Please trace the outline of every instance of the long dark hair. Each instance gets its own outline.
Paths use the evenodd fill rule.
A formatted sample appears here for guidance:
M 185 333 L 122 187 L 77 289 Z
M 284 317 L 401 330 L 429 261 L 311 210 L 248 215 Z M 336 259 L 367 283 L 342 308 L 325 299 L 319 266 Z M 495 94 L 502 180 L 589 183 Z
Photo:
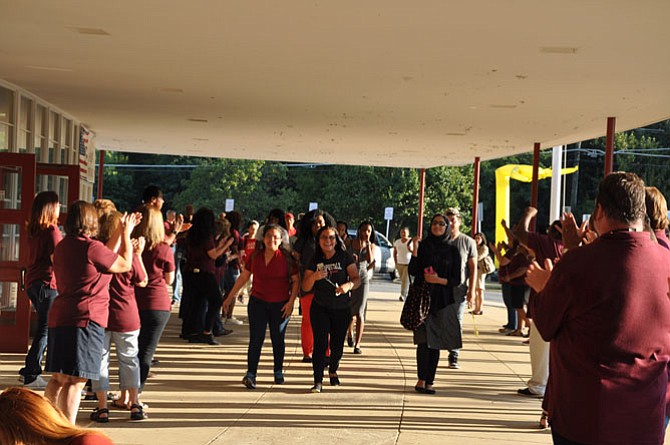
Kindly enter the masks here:
M 34 237 L 38 235 L 41 230 L 45 229 L 51 225 L 56 225 L 58 221 L 56 214 L 59 205 L 58 196 L 54 191 L 44 191 L 37 194 L 34 199 L 32 204 L 29 222 L 28 223 L 28 233 L 30 237 Z
M 202 206 L 193 216 L 191 228 L 188 231 L 187 239 L 188 245 L 195 247 L 203 245 L 215 234 L 215 216 L 212 210 Z
M 357 238 L 361 237 L 360 236 L 361 231 L 364 226 L 369 225 L 371 228 L 371 233 L 370 237 L 368 241 L 374 244 L 378 244 L 376 233 L 374 226 L 372 222 L 368 220 L 369 221 L 364 221 L 360 223 L 357 229 L 356 239 Z
M 240 212 L 236 211 L 233 211 L 226 213 L 226 218 L 230 223 L 230 225 L 231 233 L 233 229 L 234 230 L 239 231 L 242 219 L 242 216 Z
M 271 218 L 275 218 L 279 221 L 276 224 L 282 227 L 283 229 L 288 230 L 285 219 L 285 213 L 282 209 L 276 208 L 275 208 L 271 210 L 270 211 L 267 216 L 265 222 L 266 225 L 269 224 L 269 219 Z
M 300 220 L 298 232 L 298 239 L 307 239 L 316 236 L 312 234 L 312 226 L 315 224 L 319 217 L 323 217 L 324 221 L 324 227 L 335 227 L 334 218 L 326 212 L 320 209 L 313 209 L 305 214 Z

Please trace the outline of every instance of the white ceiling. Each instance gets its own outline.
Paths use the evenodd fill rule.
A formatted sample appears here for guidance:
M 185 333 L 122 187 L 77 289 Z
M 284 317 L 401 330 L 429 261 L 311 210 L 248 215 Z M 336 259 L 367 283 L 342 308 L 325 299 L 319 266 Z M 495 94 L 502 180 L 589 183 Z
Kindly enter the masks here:
M 468 164 L 477 156 L 487 159 L 531 150 L 536 140 L 543 148 L 604 135 L 607 116 L 617 116 L 617 132 L 670 118 L 670 0 L 565 0 L 558 2 L 530 0 L 451 1 L 445 0 L 408 1 L 382 0 L 325 2 L 321 0 L 248 1 L 231 0 L 149 1 L 0 0 L 0 78 L 25 88 L 86 123 L 96 133 L 98 149 L 224 157 L 411 167 Z

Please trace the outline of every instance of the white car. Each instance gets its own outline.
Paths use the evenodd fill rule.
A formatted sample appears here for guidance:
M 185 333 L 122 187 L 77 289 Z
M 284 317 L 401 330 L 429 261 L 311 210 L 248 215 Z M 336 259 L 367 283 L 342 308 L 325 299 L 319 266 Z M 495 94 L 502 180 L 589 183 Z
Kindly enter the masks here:
M 393 254 L 393 245 L 384 235 L 377 231 L 375 231 L 375 235 L 376 239 L 372 241 L 377 245 L 378 249 L 375 249 L 375 263 L 374 272 L 377 273 L 388 274 L 393 280 L 396 275 L 396 269 Z M 348 229 L 347 233 L 352 240 L 358 235 L 356 229 Z

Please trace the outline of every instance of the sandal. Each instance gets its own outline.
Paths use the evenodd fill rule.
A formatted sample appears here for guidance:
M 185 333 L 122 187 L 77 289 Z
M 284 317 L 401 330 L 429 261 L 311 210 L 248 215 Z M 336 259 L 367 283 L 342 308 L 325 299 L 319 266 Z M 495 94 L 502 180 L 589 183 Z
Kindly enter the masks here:
M 90 414 L 90 419 L 96 422 L 101 423 L 108 423 L 109 421 L 109 410 L 106 408 L 97 408 Z
M 130 404 L 125 403 L 120 400 L 115 400 L 110 403 L 110 405 L 113 407 L 117 409 L 124 410 L 129 410 L 130 408 Z
M 145 413 L 143 408 L 141 404 L 132 404 L 130 408 L 131 412 L 130 415 L 130 419 L 133 420 L 143 420 L 148 418 L 148 415 Z M 132 411 L 135 410 L 137 411 Z
M 539 421 L 539 428 L 542 429 L 547 429 L 549 426 L 549 417 L 548 412 L 544 411 L 543 410 L 541 417 Z

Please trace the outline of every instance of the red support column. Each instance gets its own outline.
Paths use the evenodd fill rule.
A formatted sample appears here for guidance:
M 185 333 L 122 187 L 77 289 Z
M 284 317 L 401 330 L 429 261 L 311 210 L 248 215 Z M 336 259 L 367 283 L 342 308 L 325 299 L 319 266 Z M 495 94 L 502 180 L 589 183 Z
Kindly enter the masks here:
M 103 174 L 104 170 L 105 150 L 99 150 L 99 160 L 98 173 L 97 196 L 98 199 L 102 199 L 103 195 L 103 186 L 104 176 Z
M 605 176 L 613 172 L 613 162 L 614 140 L 616 121 L 616 117 L 608 117 L 607 122 L 606 148 L 605 153 L 605 168 L 604 172 Z
M 532 182 L 531 185 L 531 193 L 530 206 L 537 208 L 538 204 L 538 196 L 539 174 L 540 143 L 534 143 L 533 156 Z M 530 230 L 533 231 L 535 230 L 535 218 L 532 219 L 530 225 Z
M 419 238 L 422 238 L 423 226 L 424 202 L 425 182 L 425 170 L 423 167 L 420 171 L 420 179 L 419 202 L 418 225 L 417 231 Z
M 473 196 L 472 219 L 472 223 L 471 234 L 473 237 L 477 233 L 478 227 L 478 206 L 479 202 L 480 170 L 480 157 L 475 157 L 474 168 L 474 183 Z

